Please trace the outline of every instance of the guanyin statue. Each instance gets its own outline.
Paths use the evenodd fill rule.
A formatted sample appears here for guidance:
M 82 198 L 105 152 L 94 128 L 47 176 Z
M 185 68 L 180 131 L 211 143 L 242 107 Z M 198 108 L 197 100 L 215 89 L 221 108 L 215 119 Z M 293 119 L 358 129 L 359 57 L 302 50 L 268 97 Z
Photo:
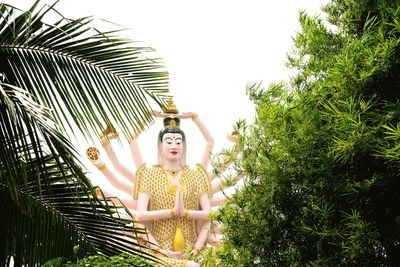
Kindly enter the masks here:
M 130 141 L 130 146 L 133 162 L 136 168 L 135 174 L 128 168 L 121 164 L 111 146 L 110 141 L 116 134 L 113 129 L 107 128 L 102 134 L 102 144 L 115 169 L 123 175 L 127 181 L 122 181 L 105 165 L 96 148 L 88 148 L 87 153 L 89 158 L 109 180 L 115 188 L 119 189 L 133 196 L 132 200 L 123 202 L 135 215 L 135 220 L 141 222 L 147 229 L 149 234 L 141 237 L 149 242 L 149 252 L 159 257 L 169 266 L 200 266 L 195 262 L 190 260 L 187 251 L 194 255 L 200 253 L 207 243 L 216 246 L 221 245 L 218 237 L 221 232 L 217 227 L 210 232 L 210 217 L 211 207 L 220 205 L 225 201 L 225 196 L 212 197 L 223 188 L 217 180 L 211 181 L 216 177 L 212 173 L 207 172 L 214 142 L 213 138 L 203 122 L 196 113 L 190 112 L 180 114 L 171 101 L 168 110 L 164 113 L 153 111 L 154 117 L 163 118 L 164 127 L 158 134 L 158 164 L 148 165 L 143 162 L 137 140 L 140 135 L 136 134 Z M 205 139 L 204 151 L 199 162 L 193 167 L 186 166 L 186 136 L 180 128 L 181 120 L 191 119 L 195 123 Z M 237 134 L 228 135 L 231 141 L 237 141 Z M 223 165 L 219 171 L 224 171 L 227 165 Z M 241 178 L 236 176 L 233 181 L 236 182 Z

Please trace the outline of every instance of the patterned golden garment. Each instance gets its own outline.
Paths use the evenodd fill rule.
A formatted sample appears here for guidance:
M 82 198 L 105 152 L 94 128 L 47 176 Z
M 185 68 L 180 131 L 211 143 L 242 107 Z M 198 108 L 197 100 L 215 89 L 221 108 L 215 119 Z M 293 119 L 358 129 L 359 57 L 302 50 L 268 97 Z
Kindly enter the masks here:
M 145 192 L 149 194 L 150 198 L 149 210 L 160 210 L 173 208 L 175 204 L 175 196 L 176 188 L 171 183 L 166 171 L 159 165 L 155 165 L 150 168 L 143 165 L 136 172 L 133 197 L 137 200 L 139 192 Z M 159 243 L 161 248 L 173 251 L 172 242 L 178 225 L 182 226 L 183 233 L 186 245 L 186 248 L 192 248 L 196 241 L 198 236 L 196 220 L 192 219 L 187 219 L 183 217 L 172 217 L 174 218 L 162 219 L 153 221 L 149 231 Z M 187 166 L 183 167 L 179 177 L 179 181 L 183 195 L 184 205 L 185 209 L 190 210 L 200 210 L 200 196 L 206 192 L 211 198 L 211 187 L 209 178 L 205 169 L 200 164 L 196 164 L 196 168 L 192 169 Z M 186 261 L 167 259 L 169 266 L 186 266 Z

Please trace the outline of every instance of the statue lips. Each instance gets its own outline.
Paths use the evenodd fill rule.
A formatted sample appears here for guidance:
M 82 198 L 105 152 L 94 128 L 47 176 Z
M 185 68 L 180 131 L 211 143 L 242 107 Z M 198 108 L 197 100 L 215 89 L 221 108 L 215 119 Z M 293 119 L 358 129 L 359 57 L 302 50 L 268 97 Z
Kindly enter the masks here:
M 178 152 L 174 150 L 171 150 L 170 153 L 174 155 L 176 155 Z

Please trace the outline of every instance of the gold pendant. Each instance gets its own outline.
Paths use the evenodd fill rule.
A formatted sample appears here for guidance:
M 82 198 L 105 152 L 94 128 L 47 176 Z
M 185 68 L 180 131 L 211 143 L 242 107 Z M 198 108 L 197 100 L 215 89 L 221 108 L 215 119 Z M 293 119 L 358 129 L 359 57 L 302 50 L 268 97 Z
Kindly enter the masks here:
M 169 185 L 168 190 L 167 188 L 167 193 L 173 196 L 176 196 L 176 194 L 178 186 L 176 185 Z
M 172 243 L 173 249 L 175 251 L 184 251 L 186 247 L 185 241 L 182 229 L 182 225 L 178 224 L 176 228 L 176 232 Z

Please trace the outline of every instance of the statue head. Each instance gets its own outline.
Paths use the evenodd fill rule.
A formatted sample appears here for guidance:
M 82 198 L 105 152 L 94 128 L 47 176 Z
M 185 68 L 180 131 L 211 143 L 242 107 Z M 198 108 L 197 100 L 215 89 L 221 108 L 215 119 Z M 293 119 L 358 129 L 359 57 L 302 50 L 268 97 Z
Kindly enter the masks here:
M 163 123 L 164 123 L 164 127 L 160 132 L 158 136 L 158 162 L 161 166 L 165 160 L 179 160 L 181 166 L 184 166 L 186 163 L 186 140 L 184 132 L 179 128 L 180 122 L 179 118 L 174 118 L 173 116 L 164 118 Z

